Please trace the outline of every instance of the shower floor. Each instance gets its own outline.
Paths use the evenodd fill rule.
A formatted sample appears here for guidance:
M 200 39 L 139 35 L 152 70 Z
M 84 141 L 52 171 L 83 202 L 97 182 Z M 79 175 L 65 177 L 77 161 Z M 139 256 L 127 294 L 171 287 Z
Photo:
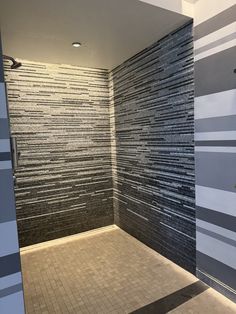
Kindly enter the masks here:
M 22 269 L 23 273 L 25 302 L 28 314 L 36 314 L 99 313 L 103 314 L 110 313 L 130 313 L 134 311 L 138 313 L 215 313 L 236 313 L 236 307 L 233 303 L 201 283 L 193 276 L 115 226 L 100 229 L 79 235 L 56 240 L 30 247 L 24 248 L 21 252 Z

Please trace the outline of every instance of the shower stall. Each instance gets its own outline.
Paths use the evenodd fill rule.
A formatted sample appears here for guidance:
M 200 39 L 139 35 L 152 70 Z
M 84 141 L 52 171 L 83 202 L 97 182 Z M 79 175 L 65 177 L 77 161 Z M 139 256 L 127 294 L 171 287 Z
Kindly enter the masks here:
M 15 172 L 16 209 L 20 246 L 22 247 L 113 224 L 117 225 L 143 242 L 190 271 L 194 273 L 195 267 L 194 157 L 193 128 L 193 61 L 192 22 L 171 33 L 167 37 L 145 49 L 112 70 L 87 68 L 62 64 L 51 64 L 20 60 L 23 66 L 13 71 L 6 62 L 5 75 L 8 91 L 8 99 L 12 136 L 17 139 L 18 157 L 18 166 Z
M 171 33 L 163 39 L 151 45 L 112 70 L 80 67 L 75 65 L 44 63 L 19 59 L 21 66 L 14 69 L 9 64 L 9 57 L 4 64 L 7 89 L 12 141 L 14 147 L 13 151 L 17 223 L 22 262 L 23 272 L 31 275 L 25 275 L 27 307 L 31 309 L 30 303 L 32 286 L 27 284 L 34 275 L 34 268 L 41 269 L 40 256 L 36 259 L 30 255 L 26 255 L 27 247 L 48 241 L 66 237 L 102 227 L 116 225 L 171 260 L 193 273 L 195 269 L 194 177 L 193 110 L 193 58 L 192 21 Z M 116 239 L 113 234 L 113 241 L 120 243 L 120 236 Z M 30 261 L 35 265 L 31 270 Z
M 234 282 L 228 276 L 229 268 L 224 271 L 225 277 L 215 273 L 215 260 L 209 260 L 208 251 L 203 251 L 205 240 L 196 242 L 196 233 L 201 240 L 212 236 L 214 228 L 206 220 L 212 215 L 203 205 L 209 201 L 203 192 L 202 206 L 196 204 L 196 185 L 199 199 L 199 185 L 203 190 L 210 181 L 203 172 L 207 150 L 203 132 L 211 132 L 204 115 L 208 109 L 194 117 L 194 99 L 199 104 L 206 92 L 199 77 L 206 59 L 201 37 L 196 61 L 194 57 L 193 21 L 190 17 L 136 0 L 126 1 L 97 1 L 74 0 L 65 8 L 61 3 L 55 12 L 55 0 L 50 0 L 46 9 L 43 3 L 22 5 L 21 18 L 34 16 L 36 21 L 12 19 L 9 2 L 4 5 L 3 26 L 3 46 L 0 89 L 0 186 L 1 211 L 0 234 L 9 240 L 0 252 L 0 297 L 5 301 L 3 314 L 16 313 L 14 306 L 20 306 L 19 314 L 24 314 L 23 295 L 24 290 L 26 310 L 30 313 L 130 313 L 142 311 L 171 311 L 199 294 L 205 295 L 205 313 L 215 302 L 206 285 L 197 280 L 196 276 L 234 300 Z M 199 131 L 196 137 L 202 139 L 194 143 L 194 123 Z M 82 10 L 78 22 L 75 8 Z M 205 31 L 200 26 L 199 37 Z M 40 15 L 35 15 L 35 5 Z M 222 303 L 217 303 L 222 311 Z M 81 33 L 78 39 L 78 28 Z
M 15 192 L 20 246 L 25 246 L 112 224 L 113 220 L 111 163 L 108 75 L 108 70 L 93 69 L 67 65 L 46 64 L 22 60 L 22 67 L 14 71 L 6 67 L 6 80 L 8 88 L 8 97 L 12 135 L 17 139 L 18 152 L 20 156 L 15 174 L 16 178 Z

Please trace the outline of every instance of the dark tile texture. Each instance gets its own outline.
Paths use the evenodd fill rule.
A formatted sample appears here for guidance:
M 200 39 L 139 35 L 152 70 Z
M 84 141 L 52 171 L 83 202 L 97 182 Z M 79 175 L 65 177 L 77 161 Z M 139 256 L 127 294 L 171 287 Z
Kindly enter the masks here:
M 195 273 L 195 199 L 194 176 L 194 115 L 193 52 L 192 23 L 182 27 L 136 55 L 112 71 L 110 76 L 111 98 L 111 111 L 115 124 L 113 128 L 112 152 L 114 181 L 114 205 L 115 223 L 123 229 L 189 271 Z
M 26 61 L 22 61 L 22 67 L 16 70 L 11 70 L 6 66 L 6 78 L 8 89 L 11 128 L 13 135 L 17 136 L 20 155 L 19 167 L 16 173 L 17 180 L 16 195 L 17 216 L 20 241 L 20 245 L 24 246 L 64 236 L 107 225 L 113 223 L 112 180 L 111 163 L 110 136 L 109 103 L 108 74 L 107 70 L 81 68 L 74 66 L 45 64 Z
M 191 272 L 195 272 L 195 218 L 194 195 L 193 102 L 193 53 L 192 24 L 184 26 L 138 54 L 110 72 L 110 100 L 108 85 L 108 74 L 107 70 L 87 69 L 64 65 L 54 65 L 23 61 L 23 66 L 15 72 L 6 68 L 12 131 L 18 138 L 18 144 L 21 154 L 17 176 L 16 198 L 18 223 L 21 247 L 114 223 L 113 206 L 115 210 L 115 223 L 137 238 Z

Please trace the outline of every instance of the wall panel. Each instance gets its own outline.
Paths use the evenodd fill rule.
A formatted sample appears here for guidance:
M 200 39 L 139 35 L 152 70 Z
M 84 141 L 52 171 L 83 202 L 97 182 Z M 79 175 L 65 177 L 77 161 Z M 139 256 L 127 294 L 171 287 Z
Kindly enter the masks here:
M 196 239 L 197 247 L 197 273 L 198 277 L 236 302 L 236 184 L 236 174 L 235 170 L 236 158 L 236 74 L 234 73 L 236 49 L 236 5 L 229 6 L 225 3 L 226 10 L 212 17 L 208 17 L 204 2 L 197 3 L 203 7 L 202 12 L 205 18 L 203 22 L 195 26 L 195 117 L 196 189 L 197 235 Z
M 22 66 L 15 71 L 6 66 L 6 79 L 7 83 L 12 133 L 18 140 L 18 147 L 20 154 L 19 167 L 16 173 L 17 180 L 16 195 L 17 219 L 21 246 L 32 244 L 64 236 L 111 224 L 113 224 L 112 183 L 110 148 L 109 103 L 108 76 L 107 70 L 80 68 L 75 66 L 38 63 L 22 60 Z
M 188 24 L 167 36 L 158 42 L 142 51 L 119 66 L 110 73 L 112 132 L 112 151 L 114 186 L 114 207 L 115 223 L 128 232 L 178 264 L 194 273 L 195 269 L 195 223 L 194 128 L 193 106 L 194 100 L 193 69 L 193 51 L 192 24 Z
M 22 280 L 20 259 L 18 239 L 16 219 L 16 211 L 13 184 L 13 177 L 11 157 L 9 119 L 7 104 L 7 99 L 4 78 L 2 59 L 1 42 L 1 37 L 0 39 L 0 313 L 3 314 L 15 313 L 20 314 L 24 314 L 24 304 Z

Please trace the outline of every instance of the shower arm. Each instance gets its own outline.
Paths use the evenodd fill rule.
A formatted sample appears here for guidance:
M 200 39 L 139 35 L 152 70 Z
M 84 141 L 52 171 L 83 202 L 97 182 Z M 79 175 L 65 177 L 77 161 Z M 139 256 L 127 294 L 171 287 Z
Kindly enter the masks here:
M 21 63 L 16 61 L 13 57 L 6 55 L 1 56 L 3 57 L 3 59 L 7 60 L 12 62 L 11 69 L 15 69 L 21 66 L 22 65 Z
M 3 55 L 3 59 L 10 61 L 14 63 L 16 62 L 14 58 L 6 55 Z

